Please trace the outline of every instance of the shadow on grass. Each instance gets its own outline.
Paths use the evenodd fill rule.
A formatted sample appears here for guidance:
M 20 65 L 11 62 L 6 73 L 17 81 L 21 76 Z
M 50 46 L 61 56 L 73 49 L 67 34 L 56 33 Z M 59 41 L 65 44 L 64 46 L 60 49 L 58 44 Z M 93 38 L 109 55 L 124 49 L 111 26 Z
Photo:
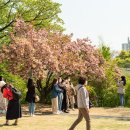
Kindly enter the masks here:
M 39 111 L 35 111 L 35 115 L 39 116 L 48 115 L 52 115 L 52 112 L 48 111 L 44 112 Z M 22 111 L 23 117 L 30 117 L 29 112 L 30 111 Z
M 1 125 L 0 123 L 0 127 L 3 127 L 5 125 Z
M 130 117 L 116 116 L 108 116 L 94 115 L 90 115 L 91 118 L 96 119 L 102 119 L 100 118 L 109 119 L 113 119 L 121 121 L 130 121 Z
M 130 121 L 130 118 L 126 118 L 122 117 L 124 118 L 119 118 L 116 120 L 123 121 Z

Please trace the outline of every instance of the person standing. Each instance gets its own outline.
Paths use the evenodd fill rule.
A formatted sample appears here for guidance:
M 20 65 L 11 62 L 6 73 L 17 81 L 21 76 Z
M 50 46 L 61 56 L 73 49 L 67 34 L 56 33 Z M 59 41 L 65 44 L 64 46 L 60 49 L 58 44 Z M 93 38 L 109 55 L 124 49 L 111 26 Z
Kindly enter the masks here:
M 62 78 L 60 76 L 58 79 L 58 86 L 61 90 L 62 91 L 58 92 L 58 103 L 59 113 L 64 113 L 62 112 L 62 108 L 63 96 L 63 90 L 64 92 L 62 85 Z
M 61 91 L 63 90 L 59 88 L 58 84 L 58 80 L 56 79 L 54 79 L 51 87 L 52 87 L 51 94 L 52 110 L 52 113 L 55 114 L 61 114 L 59 112 L 58 101 L 58 97 L 59 93 L 63 92 Z
M 29 104 L 29 112 L 30 116 L 36 116 L 34 115 L 35 111 L 35 95 L 36 97 L 35 89 L 35 85 L 33 81 L 34 80 L 30 78 L 28 79 L 27 88 L 28 90 L 26 95 L 26 99 L 25 99 Z
M 0 93 L 0 114 L 2 114 L 6 112 L 6 101 L 3 96 L 1 90 Z M 2 87 L 6 84 L 3 80 L 2 76 L 0 76 L 0 91 Z
M 117 82 L 118 89 L 117 90 L 118 95 L 119 93 L 120 102 L 120 106 L 124 106 L 125 102 L 124 96 L 125 92 L 125 88 L 124 88 L 126 84 L 126 80 L 125 76 L 121 76 L 121 80 Z
M 74 110 L 75 98 L 74 98 L 76 94 L 75 88 L 74 87 L 72 83 L 70 85 L 70 95 L 69 100 L 70 98 L 71 109 Z
M 70 88 L 71 90 L 70 85 L 70 77 L 66 77 L 65 80 L 66 85 L 65 83 L 66 89 L 66 95 L 67 107 L 67 111 L 70 111 L 69 106 L 70 108 L 70 95 L 71 97 L 70 92 Z
M 76 91 L 77 89 L 77 95 L 78 109 L 79 110 L 78 117 L 75 121 L 71 126 L 69 129 L 70 130 L 74 130 L 75 127 L 81 122 L 83 118 L 85 118 L 86 124 L 86 130 L 90 130 L 90 123 L 89 108 L 89 96 L 88 92 L 84 86 L 85 82 L 86 84 L 86 79 L 82 77 L 80 77 L 78 81 L 79 84 L 78 85 Z
M 15 123 L 14 121 L 13 125 L 17 125 L 18 123 L 18 118 L 21 118 L 22 117 L 21 108 L 20 102 L 19 99 L 14 99 L 12 91 L 12 87 L 14 87 L 9 84 L 5 84 L 1 89 L 2 94 L 3 92 L 3 97 L 7 99 L 8 101 L 8 103 L 6 115 L 6 123 L 3 125 L 9 125 L 9 120 L 11 120 L 15 119 Z
M 62 108 L 61 108 L 63 112 L 68 113 L 69 113 L 67 110 L 67 97 L 66 84 L 66 80 L 62 80 L 62 85 L 63 95 Z

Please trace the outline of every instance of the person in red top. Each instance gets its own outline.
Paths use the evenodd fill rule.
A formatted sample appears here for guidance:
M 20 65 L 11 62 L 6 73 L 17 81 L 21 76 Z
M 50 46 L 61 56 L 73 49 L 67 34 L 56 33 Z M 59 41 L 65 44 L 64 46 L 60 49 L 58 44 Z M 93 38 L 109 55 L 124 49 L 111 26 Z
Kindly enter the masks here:
M 5 84 L 1 89 L 2 94 L 3 92 L 3 97 L 7 99 L 8 99 L 8 105 L 6 115 L 6 123 L 3 125 L 9 125 L 9 120 L 11 120 L 15 119 L 15 121 L 13 125 L 17 125 L 18 123 L 18 118 L 21 118 L 22 117 L 21 110 L 21 106 L 19 100 L 17 100 L 13 98 L 12 87 L 10 84 Z

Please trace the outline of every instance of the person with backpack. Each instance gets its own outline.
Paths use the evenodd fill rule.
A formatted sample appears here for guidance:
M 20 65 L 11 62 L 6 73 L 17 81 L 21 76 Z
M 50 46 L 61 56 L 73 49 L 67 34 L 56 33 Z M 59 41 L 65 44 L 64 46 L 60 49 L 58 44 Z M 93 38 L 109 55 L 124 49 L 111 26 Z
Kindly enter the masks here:
M 1 89 L 2 94 L 3 92 L 3 97 L 7 99 L 8 101 L 8 103 L 6 115 L 6 123 L 3 125 L 9 125 L 9 120 L 11 120 L 15 119 L 15 123 L 14 121 L 13 125 L 17 125 L 18 123 L 18 118 L 21 118 L 22 116 L 21 109 L 21 105 L 19 99 L 20 98 L 15 98 L 14 93 L 15 93 L 13 89 L 13 86 L 9 84 L 5 84 Z
M 86 130 L 90 130 L 90 123 L 89 108 L 89 96 L 88 92 L 85 87 L 86 79 L 82 77 L 80 77 L 78 81 L 79 84 L 78 85 L 76 91 L 77 89 L 77 99 L 79 114 L 78 112 L 78 117 L 75 121 L 71 126 L 69 129 L 70 130 L 74 130 L 75 127 L 81 122 L 83 118 L 85 118 L 86 124 Z
M 36 116 L 34 115 L 35 111 L 35 98 L 36 94 L 35 89 L 36 87 L 33 81 L 34 80 L 30 78 L 28 79 L 27 88 L 28 90 L 26 95 L 26 99 L 25 99 L 29 104 L 29 110 L 30 116 Z

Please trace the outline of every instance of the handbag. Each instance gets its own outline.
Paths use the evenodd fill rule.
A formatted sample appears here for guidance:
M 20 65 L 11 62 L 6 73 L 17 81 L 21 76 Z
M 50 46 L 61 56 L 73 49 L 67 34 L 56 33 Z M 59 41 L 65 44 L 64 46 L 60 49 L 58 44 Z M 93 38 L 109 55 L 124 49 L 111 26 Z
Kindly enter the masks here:
M 94 106 L 90 100 L 89 101 L 89 108 L 95 107 Z
M 39 96 L 36 94 L 35 97 L 35 102 L 39 102 L 40 100 Z

